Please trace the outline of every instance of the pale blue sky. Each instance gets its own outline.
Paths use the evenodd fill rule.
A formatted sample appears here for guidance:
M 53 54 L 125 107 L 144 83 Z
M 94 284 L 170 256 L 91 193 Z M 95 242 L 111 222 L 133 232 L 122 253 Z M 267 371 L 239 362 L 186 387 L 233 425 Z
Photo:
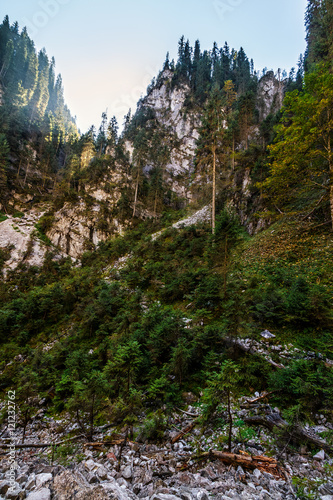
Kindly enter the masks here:
M 167 51 L 176 59 L 178 40 L 183 33 L 194 44 L 196 38 L 200 40 L 202 49 L 210 49 L 215 41 L 221 46 L 227 41 L 230 47 L 237 49 L 242 45 L 249 59 L 253 57 L 256 69 L 285 69 L 289 72 L 290 68 L 297 65 L 299 54 L 305 51 L 304 13 L 308 1 L 304 0 L 120 0 L 1 0 L 0 15 L 2 20 L 7 13 L 11 22 L 18 21 L 21 29 L 25 24 L 38 49 L 45 47 L 49 56 L 54 56 L 56 60 L 56 70 L 62 74 L 65 90 L 65 98 L 82 131 L 86 131 L 92 123 L 99 127 L 101 113 L 107 109 L 109 118 L 115 114 L 121 123 L 129 107 L 135 110 L 137 101 L 151 80 L 162 66 Z

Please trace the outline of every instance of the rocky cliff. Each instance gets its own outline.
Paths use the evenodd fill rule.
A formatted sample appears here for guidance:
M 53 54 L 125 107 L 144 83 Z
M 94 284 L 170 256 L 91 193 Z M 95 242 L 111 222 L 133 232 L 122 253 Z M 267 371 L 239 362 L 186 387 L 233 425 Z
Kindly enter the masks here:
M 173 146 L 170 153 L 170 161 L 166 167 L 166 182 L 175 193 L 187 200 L 191 200 L 191 194 L 189 188 L 191 174 L 193 173 L 196 142 L 199 137 L 198 129 L 201 123 L 201 115 L 200 111 L 188 111 L 186 105 L 186 101 L 190 94 L 191 90 L 187 83 L 181 86 L 172 86 L 173 71 L 165 70 L 159 77 L 157 84 L 151 89 L 146 97 L 138 104 L 138 111 L 148 107 L 153 110 L 158 122 L 163 126 L 167 128 L 173 136 Z
M 60 209 L 52 210 L 52 202 L 48 207 L 52 213 L 52 225 L 47 230 L 46 234 L 53 246 L 59 249 L 61 253 L 77 259 L 87 250 L 91 250 L 114 234 L 121 234 L 129 221 L 120 218 L 117 209 L 125 185 L 129 191 L 129 202 L 134 196 L 134 181 L 131 177 L 130 170 L 125 172 L 121 164 L 108 168 L 85 183 L 75 201 L 68 200 Z M 165 70 L 159 76 L 156 83 L 148 89 L 147 95 L 139 101 L 137 113 L 151 111 L 154 117 L 154 126 L 167 131 L 170 148 L 168 161 L 164 169 L 164 186 L 186 204 L 190 203 L 193 197 L 191 186 L 195 180 L 194 164 L 196 147 L 203 110 L 198 106 L 189 105 L 191 90 L 188 84 L 177 85 L 173 84 L 173 71 Z M 252 235 L 262 227 L 262 223 L 249 218 L 249 213 L 253 210 L 252 175 L 253 164 L 237 165 L 236 159 L 236 168 L 228 173 L 229 178 L 224 196 L 228 204 L 233 206 L 239 214 L 242 222 Z M 283 103 L 284 82 L 275 77 L 273 72 L 268 72 L 259 82 L 257 88 L 256 104 L 259 120 L 249 128 L 249 140 L 255 143 L 260 142 L 259 131 L 261 122 L 271 113 L 277 112 Z M 12 230 L 13 224 L 7 222 L 2 224 L 2 230 L 5 234 L 0 243 L 3 248 L 11 242 L 18 249 L 8 265 L 9 269 L 23 259 L 28 264 L 38 264 L 42 259 L 44 251 L 33 243 L 34 252 L 30 252 L 30 258 L 25 257 L 29 241 L 35 241 L 27 231 L 27 238 L 19 235 L 19 230 Z M 13 207 L 26 213 L 34 202 L 33 190 L 36 183 L 28 183 L 32 173 L 37 180 L 38 169 L 30 167 L 27 185 L 29 193 L 23 193 L 20 186 L 19 193 L 12 192 Z M 140 200 L 137 209 L 137 215 L 143 218 L 152 217 L 155 213 Z M 125 146 L 129 159 L 133 162 L 134 141 L 126 137 Z M 149 161 L 143 170 L 147 176 L 151 168 Z M 235 147 L 239 154 L 242 150 L 242 143 Z M 150 154 L 154 159 L 154 150 Z M 34 218 L 39 218 L 36 211 Z M 23 170 L 29 167 L 22 165 Z M 23 241 L 17 242 L 18 237 Z M 8 230 L 13 234 L 9 236 Z

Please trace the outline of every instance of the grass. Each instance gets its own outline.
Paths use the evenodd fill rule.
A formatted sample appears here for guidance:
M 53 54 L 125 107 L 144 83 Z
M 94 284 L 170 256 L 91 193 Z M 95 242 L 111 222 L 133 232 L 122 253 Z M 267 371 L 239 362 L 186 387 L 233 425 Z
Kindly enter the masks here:
M 0 223 L 8 219 L 8 216 L 1 212 L 0 213 Z

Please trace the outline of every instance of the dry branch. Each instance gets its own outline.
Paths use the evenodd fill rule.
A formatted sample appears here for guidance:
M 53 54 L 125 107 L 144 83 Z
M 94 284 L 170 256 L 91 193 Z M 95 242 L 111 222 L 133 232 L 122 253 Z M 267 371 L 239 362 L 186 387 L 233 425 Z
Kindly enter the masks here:
M 188 425 L 172 439 L 171 443 L 174 444 L 181 439 L 182 439 L 182 437 L 188 433 L 196 426 L 197 422 L 198 421 L 193 421 Z
M 254 456 L 243 454 L 237 454 L 211 450 L 209 451 L 210 457 L 216 458 L 220 460 L 227 465 L 236 466 L 236 467 L 240 466 L 246 469 L 250 469 L 252 470 L 257 469 L 268 472 L 276 477 L 281 478 L 285 478 L 285 471 L 279 466 L 277 461 L 273 458 L 268 457 L 264 456 Z

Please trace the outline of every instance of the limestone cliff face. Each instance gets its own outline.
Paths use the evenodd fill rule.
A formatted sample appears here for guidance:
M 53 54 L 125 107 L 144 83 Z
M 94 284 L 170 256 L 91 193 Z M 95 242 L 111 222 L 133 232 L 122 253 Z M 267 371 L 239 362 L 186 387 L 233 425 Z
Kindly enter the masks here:
M 85 251 L 94 249 L 99 243 L 109 238 L 114 234 L 122 234 L 123 228 L 117 219 L 113 218 L 107 213 L 103 212 L 103 209 L 99 203 L 89 204 L 81 198 L 76 204 L 67 203 L 58 211 L 54 215 L 54 219 L 51 229 L 47 230 L 47 235 L 53 245 L 60 249 L 63 253 L 74 258 L 80 258 Z M 105 197 L 106 193 L 101 190 L 94 193 L 100 198 Z
M 39 209 L 35 209 L 28 212 L 22 217 L 16 217 L 10 216 L 4 221 L 0 223 L 0 249 L 6 253 L 6 260 L 4 264 L 4 274 L 6 275 L 8 271 L 13 270 L 21 263 L 31 266 L 41 266 L 43 262 L 47 248 L 45 244 L 38 238 L 35 226 L 39 219 L 43 213 Z
M 189 200 L 191 199 L 191 194 L 189 190 L 189 182 L 190 176 L 193 171 L 196 142 L 199 136 L 198 130 L 201 123 L 201 117 L 199 112 L 188 111 L 186 105 L 186 100 L 190 93 L 190 87 L 185 84 L 180 87 L 172 85 L 172 81 L 173 71 L 165 70 L 159 77 L 157 84 L 149 91 L 147 96 L 138 104 L 138 112 L 144 108 L 149 108 L 153 109 L 157 120 L 162 126 L 170 130 L 173 137 L 173 145 L 170 155 L 170 161 L 166 167 L 166 182 L 175 193 L 179 196 Z
M 281 109 L 284 97 L 285 81 L 280 78 L 276 78 L 273 71 L 269 71 L 262 77 L 259 83 L 257 97 L 257 105 L 259 112 L 259 122 L 263 121 L 271 113 L 275 113 Z

